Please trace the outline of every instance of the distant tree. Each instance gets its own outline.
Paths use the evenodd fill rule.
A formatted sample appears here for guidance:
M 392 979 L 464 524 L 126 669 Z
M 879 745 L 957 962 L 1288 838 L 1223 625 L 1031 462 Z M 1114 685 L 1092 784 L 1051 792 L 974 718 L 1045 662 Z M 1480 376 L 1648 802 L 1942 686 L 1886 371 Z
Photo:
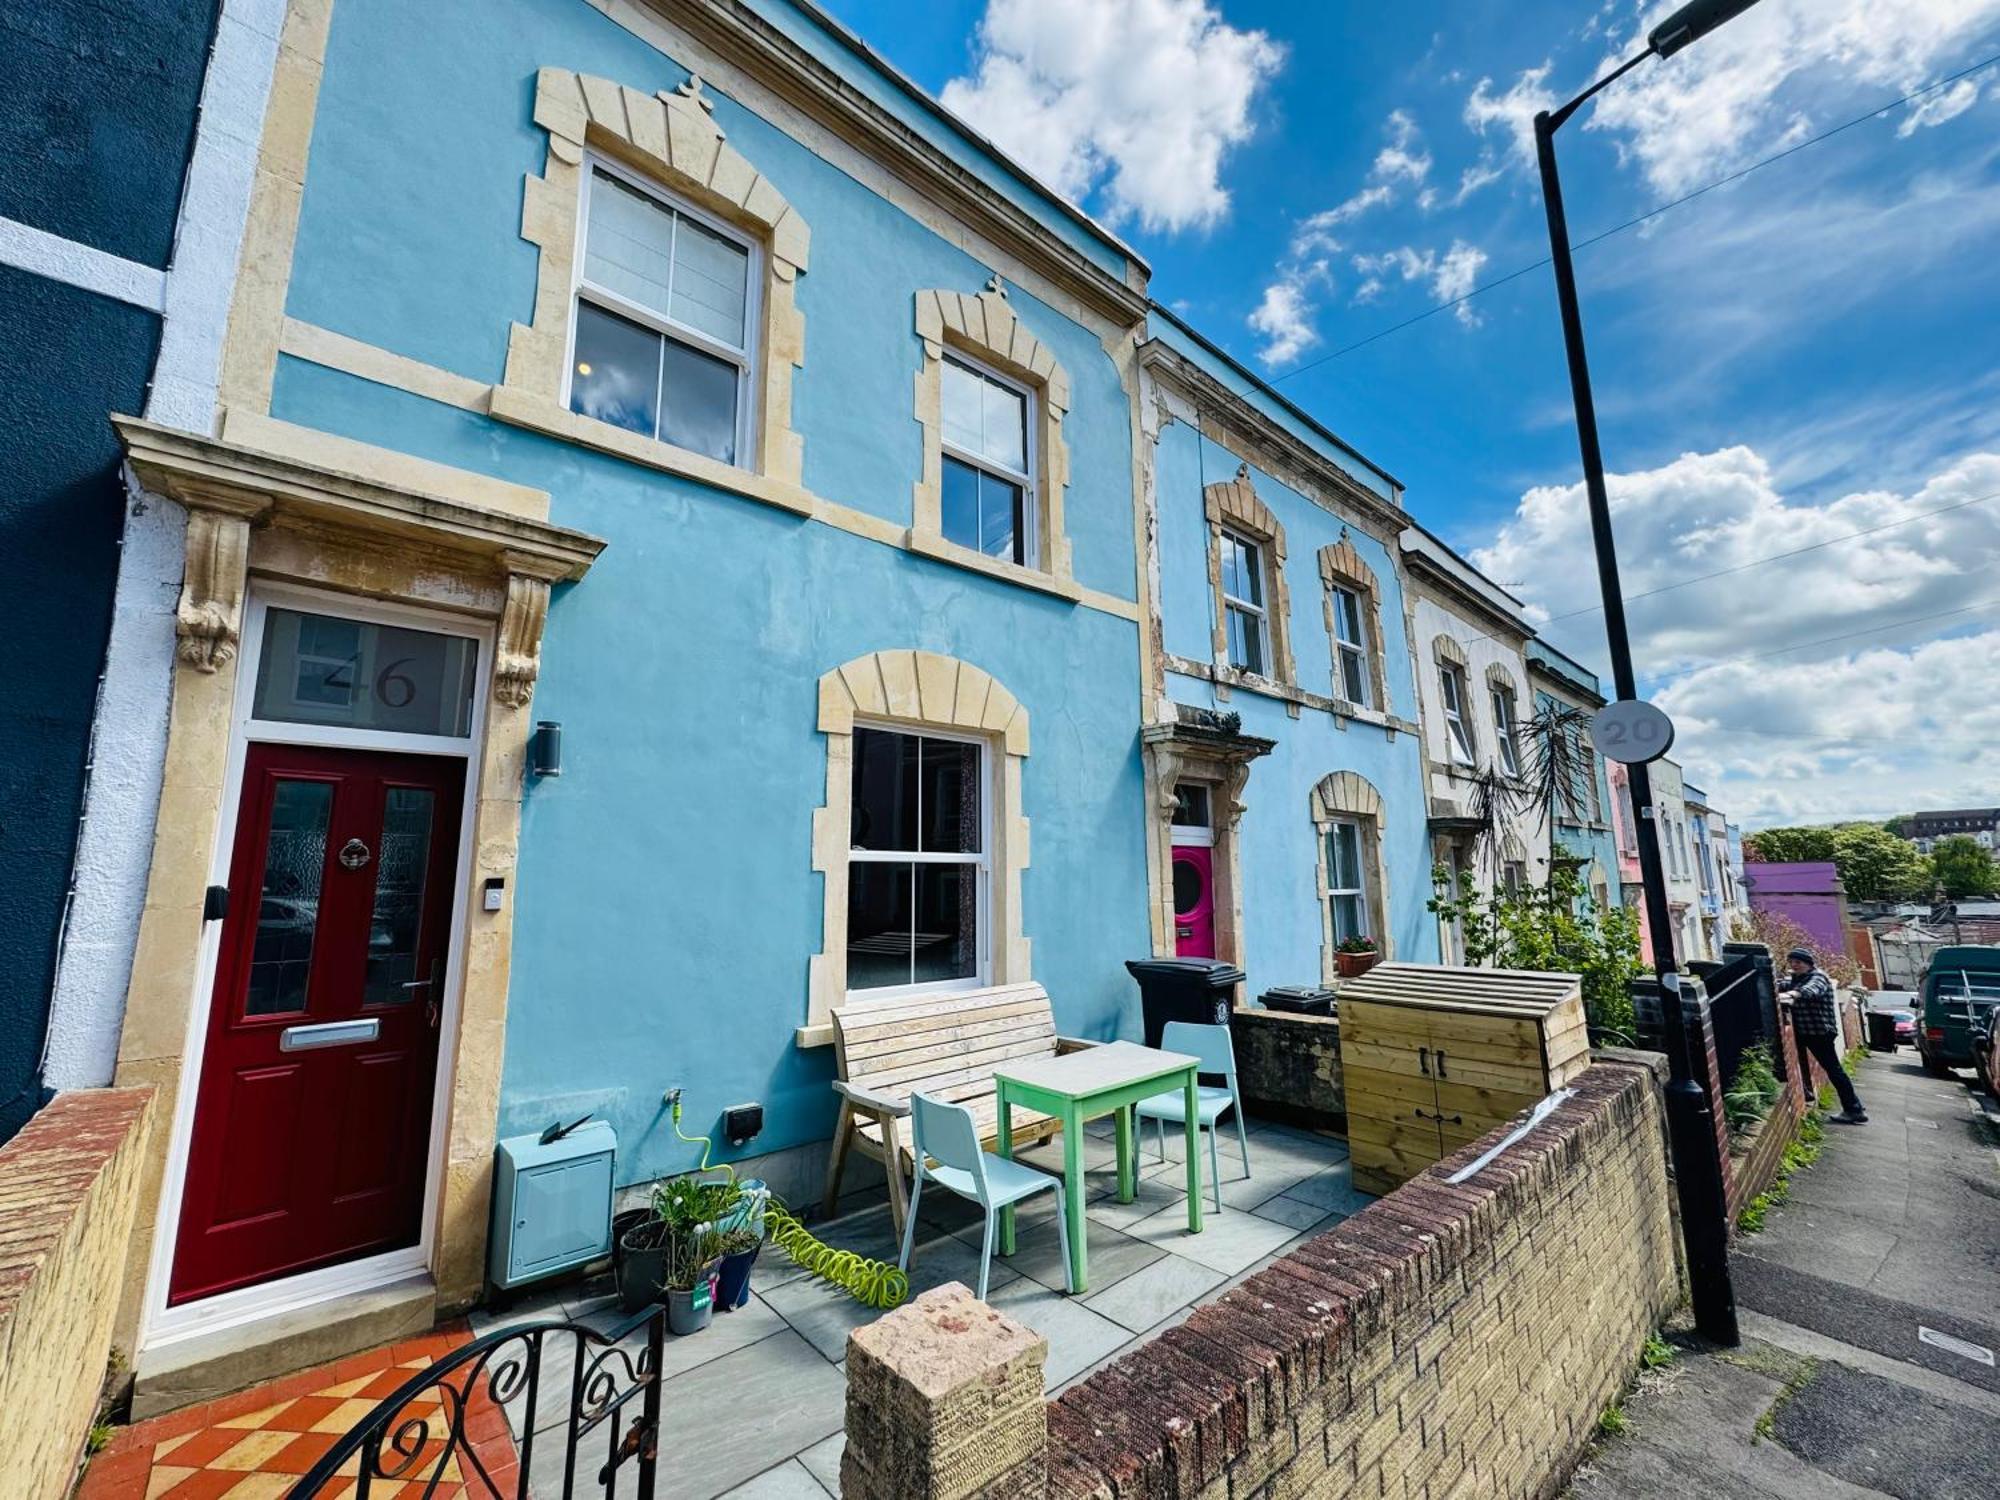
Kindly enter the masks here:
M 1878 824 L 1846 824 L 1833 830 L 1834 858 L 1848 898 L 1864 901 L 1894 901 L 1916 899 L 1928 894 L 1933 880 L 1929 861 L 1908 841 L 1891 834 Z
M 1762 830 L 1745 838 L 1746 859 L 1776 863 L 1829 861 L 1835 859 L 1835 829 L 1829 826 L 1816 827 L 1784 827 Z
M 1803 948 L 1814 952 L 1819 967 L 1840 986 L 1858 986 L 1861 982 L 1861 972 L 1857 963 L 1848 953 L 1824 950 L 1797 921 L 1778 912 L 1753 910 L 1739 914 L 1732 923 L 1730 937 L 1732 941 L 1761 943 L 1770 949 L 1777 969 L 1782 975 L 1786 956 L 1793 948 Z
M 1968 835 L 1952 835 L 1938 840 L 1933 847 L 1931 860 L 1935 879 L 1949 898 L 1990 896 L 2000 889 L 2000 866 L 1989 851 Z

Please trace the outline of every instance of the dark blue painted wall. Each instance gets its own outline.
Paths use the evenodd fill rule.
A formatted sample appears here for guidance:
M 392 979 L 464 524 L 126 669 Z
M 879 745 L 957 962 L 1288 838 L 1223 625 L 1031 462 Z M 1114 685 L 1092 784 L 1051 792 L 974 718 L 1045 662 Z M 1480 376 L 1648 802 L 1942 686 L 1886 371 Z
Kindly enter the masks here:
M 0 1140 L 12 1134 L 40 1103 L 38 1069 L 52 984 L 56 939 L 71 866 L 96 685 L 108 631 L 122 513 L 118 446 L 106 415 L 140 410 L 157 340 L 158 320 L 150 313 L 17 270 L 0 266 L 0 589 L 6 595 L 10 648 L 0 654 Z
M 11 1136 L 42 1102 L 39 1069 L 83 793 L 90 732 L 116 581 L 123 498 L 110 413 L 142 411 L 160 334 L 156 315 L 13 268 L 0 267 L 0 587 L 13 639 L 0 658 L 0 1142 Z M 218 0 L 0 0 L 0 215 L 156 269 L 167 267 Z
M 0 214 L 128 259 L 163 269 L 167 264 L 218 0 L 0 0 L 0 166 Z

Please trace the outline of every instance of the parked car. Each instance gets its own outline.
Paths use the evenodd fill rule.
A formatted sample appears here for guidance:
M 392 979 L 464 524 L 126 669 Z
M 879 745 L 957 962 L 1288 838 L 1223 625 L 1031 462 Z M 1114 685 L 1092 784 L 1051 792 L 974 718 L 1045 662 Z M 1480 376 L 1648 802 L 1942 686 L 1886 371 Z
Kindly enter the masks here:
M 1975 1068 L 1981 1060 L 1974 1052 L 1974 1037 L 1988 1026 L 1993 1012 L 2000 1008 L 2000 945 L 1957 945 L 1941 948 L 1933 955 L 1922 980 L 1922 1005 L 1916 1040 L 1924 1068 L 1935 1076 L 1945 1076 L 1951 1068 Z
M 1917 1013 L 1910 1009 L 1899 1009 L 1891 1012 L 1895 1020 L 1895 1033 L 1898 1046 L 1916 1045 L 1917 1021 Z

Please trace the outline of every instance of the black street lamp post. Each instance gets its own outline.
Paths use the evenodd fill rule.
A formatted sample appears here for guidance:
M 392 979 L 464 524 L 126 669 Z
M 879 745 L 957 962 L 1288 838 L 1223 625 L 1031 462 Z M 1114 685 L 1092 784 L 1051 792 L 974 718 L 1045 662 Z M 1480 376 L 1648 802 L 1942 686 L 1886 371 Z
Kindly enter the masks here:
M 1671 1072 L 1667 1112 L 1697 1328 L 1708 1338 L 1731 1347 L 1740 1342 L 1727 1256 L 1727 1208 L 1716 1124 L 1704 1090 L 1694 1080 L 1648 764 L 1628 764 L 1647 920 L 1661 993 L 1663 1027 Z M 1756 0 L 1693 0 L 1649 32 L 1647 48 L 1558 109 L 1539 113 L 1534 122 L 1540 170 L 1615 690 L 1618 700 L 1634 700 L 1637 694 L 1570 247 L 1554 148 L 1554 134 L 1584 102 L 1648 58 L 1668 56 L 1745 10 Z

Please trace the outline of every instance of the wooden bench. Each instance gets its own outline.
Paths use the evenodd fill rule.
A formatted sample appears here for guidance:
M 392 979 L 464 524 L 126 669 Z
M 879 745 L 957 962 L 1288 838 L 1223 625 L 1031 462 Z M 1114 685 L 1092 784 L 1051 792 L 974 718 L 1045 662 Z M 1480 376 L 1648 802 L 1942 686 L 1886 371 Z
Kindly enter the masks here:
M 832 1143 L 824 1210 L 833 1213 L 849 1151 L 855 1149 L 884 1163 L 893 1221 L 900 1233 L 906 1210 L 907 1182 L 913 1165 L 907 1131 L 898 1124 L 910 1113 L 909 1096 L 917 1092 L 970 1107 L 987 1150 L 998 1146 L 994 1070 L 1004 1063 L 1071 1052 L 1094 1044 L 1057 1037 L 1050 1000 L 1040 984 L 1024 983 L 975 990 L 852 1001 L 833 1012 L 840 1113 Z M 1060 1131 L 1057 1118 L 1017 1107 L 1011 1121 L 1016 1146 L 1044 1141 Z

